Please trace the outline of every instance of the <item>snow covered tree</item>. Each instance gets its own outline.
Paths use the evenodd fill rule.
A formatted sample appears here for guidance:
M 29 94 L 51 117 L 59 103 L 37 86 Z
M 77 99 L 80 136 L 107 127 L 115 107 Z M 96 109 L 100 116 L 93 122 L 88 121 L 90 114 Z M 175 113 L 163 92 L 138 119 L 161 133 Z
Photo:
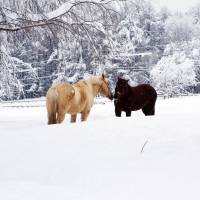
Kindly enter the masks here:
M 10 57 L 5 48 L 3 47 L 5 46 L 1 46 L 0 49 L 0 99 L 2 100 L 6 100 L 19 99 L 24 96 L 23 92 L 23 88 L 16 76 L 17 75 L 16 70 L 17 70 L 16 67 L 15 63 L 13 61 L 12 57 Z
M 192 16 L 194 19 L 194 23 L 196 24 L 200 24 L 200 3 L 197 3 L 195 6 L 190 9 L 189 8 L 188 14 Z
M 194 86 L 196 83 L 196 77 L 194 65 L 194 62 L 188 58 L 187 57 L 184 51 L 176 53 L 174 53 L 174 54 L 162 57 L 160 61 L 157 64 L 152 70 L 150 74 L 152 82 L 152 83 L 159 92 L 160 93 L 167 96 L 171 96 L 178 95 L 182 93 L 189 93 L 188 89 L 190 86 Z
M 112 87 L 114 87 L 121 66 L 132 81 L 133 84 L 144 83 L 149 83 L 149 70 L 154 66 L 163 62 L 168 57 L 175 67 L 177 63 L 172 61 L 178 52 L 182 52 L 185 56 L 185 60 L 190 61 L 194 63 L 194 72 L 196 76 L 196 80 L 200 81 L 200 57 L 198 53 L 200 49 L 198 45 L 200 42 L 200 27 L 198 10 L 198 6 L 191 12 L 173 15 L 164 7 L 160 11 L 155 9 L 153 4 L 147 0 L 117 1 L 86 0 L 80 1 L 72 0 L 68 1 L 62 0 L 23 0 L 19 1 L 9 0 L 0 0 L 0 35 L 1 46 L 4 46 L 4 58 L 6 54 L 9 62 L 14 66 L 1 68 L 2 74 L 10 74 L 10 68 L 14 69 L 15 73 L 15 83 L 20 83 L 23 93 L 22 97 L 29 98 L 45 95 L 47 90 L 53 82 L 58 82 L 62 81 L 73 82 L 77 81 L 88 74 L 96 74 L 105 71 L 109 74 Z M 19 98 L 17 91 L 15 95 L 11 94 L 12 98 Z M 179 91 L 185 92 L 186 83 L 184 89 Z M 172 72 L 177 67 L 171 68 Z M 186 62 L 189 66 L 191 62 Z M 133 67 L 135 69 L 127 69 Z
M 187 15 L 177 14 L 179 15 L 174 15 L 169 17 L 166 21 L 165 27 L 166 33 L 168 37 L 171 42 L 179 42 L 190 41 L 193 35 L 193 25 L 194 27 L 193 19 L 191 16 Z

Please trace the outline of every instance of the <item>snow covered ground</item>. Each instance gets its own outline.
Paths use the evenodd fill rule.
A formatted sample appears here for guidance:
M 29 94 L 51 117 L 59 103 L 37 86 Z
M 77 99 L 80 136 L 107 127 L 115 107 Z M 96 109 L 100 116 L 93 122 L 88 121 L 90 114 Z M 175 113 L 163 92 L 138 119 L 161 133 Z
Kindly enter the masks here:
M 0 199 L 7 200 L 120 200 L 200 200 L 200 127 L 199 123 L 200 115 L 200 96 L 171 99 L 158 99 L 156 107 L 156 115 L 152 117 L 145 117 L 141 111 L 132 112 L 132 118 L 126 118 L 125 114 L 120 118 L 115 118 L 113 103 L 99 104 L 94 105 L 88 121 L 83 123 L 70 124 L 68 116 L 63 124 L 47 126 L 46 109 L 42 105 L 38 107 L 5 107 L 5 104 L 0 104 Z

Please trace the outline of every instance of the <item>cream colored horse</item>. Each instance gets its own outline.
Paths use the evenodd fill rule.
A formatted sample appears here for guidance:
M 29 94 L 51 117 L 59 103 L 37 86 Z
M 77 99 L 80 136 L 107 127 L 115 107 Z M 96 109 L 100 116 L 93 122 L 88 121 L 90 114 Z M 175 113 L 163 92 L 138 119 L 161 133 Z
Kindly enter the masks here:
M 46 104 L 48 115 L 48 124 L 62 123 L 65 117 L 65 113 L 71 114 L 71 122 L 76 122 L 77 113 L 81 113 L 81 121 L 86 121 L 89 114 L 94 101 L 94 97 L 99 93 L 100 95 L 105 96 L 112 99 L 112 94 L 109 88 L 108 79 L 103 76 L 96 76 L 92 77 L 87 80 L 81 80 L 74 84 L 62 83 L 56 85 L 50 88 L 49 89 L 46 96 Z

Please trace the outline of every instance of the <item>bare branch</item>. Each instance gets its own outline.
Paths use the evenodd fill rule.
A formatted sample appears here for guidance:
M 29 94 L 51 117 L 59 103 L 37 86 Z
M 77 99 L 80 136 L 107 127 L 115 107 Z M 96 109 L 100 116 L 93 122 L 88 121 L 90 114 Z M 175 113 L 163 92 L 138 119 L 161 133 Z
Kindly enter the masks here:
M 109 12 L 113 12 L 115 11 L 111 9 L 106 6 L 113 0 L 107 0 L 103 1 L 99 0 L 87 1 L 89 0 L 83 1 L 77 1 L 73 0 L 62 4 L 62 5 L 55 10 L 46 14 L 42 12 L 40 8 L 38 8 L 40 15 L 28 13 L 25 17 L 21 12 L 15 11 L 9 8 L 1 7 L 1 10 L 6 10 L 10 12 L 15 14 L 15 17 L 10 18 L 8 14 L 8 16 L 6 16 L 9 20 L 5 22 L 0 22 L 0 31 L 17 31 L 29 28 L 31 28 L 48 25 L 52 24 L 56 24 L 54 22 L 58 20 L 59 18 L 61 22 L 62 17 L 68 15 L 69 13 L 73 13 L 73 9 L 81 5 L 93 5 L 100 9 L 101 12 L 103 13 L 107 11 L 109 14 Z M 83 19 L 77 14 L 73 14 L 76 15 L 77 23 L 79 20 L 80 24 L 101 20 L 101 18 L 91 20 Z
M 146 140 L 142 147 L 141 151 L 139 152 L 143 153 L 143 151 L 148 142 L 148 140 Z
M 54 23 L 52 22 L 42 22 L 38 23 L 35 23 L 23 26 L 13 27 L 7 27 L 3 25 L 3 28 L 1 24 L 0 26 L 0 31 L 8 31 L 13 32 L 21 30 L 28 29 L 36 27 L 46 26 Z

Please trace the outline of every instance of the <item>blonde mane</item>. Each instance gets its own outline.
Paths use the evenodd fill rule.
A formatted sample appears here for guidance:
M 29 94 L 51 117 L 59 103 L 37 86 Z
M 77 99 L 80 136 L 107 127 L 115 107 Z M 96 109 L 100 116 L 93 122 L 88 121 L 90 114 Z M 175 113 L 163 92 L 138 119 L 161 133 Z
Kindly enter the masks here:
M 102 76 L 92 76 L 87 79 L 84 79 L 84 81 L 90 84 L 97 84 L 98 85 L 100 80 L 102 79 Z

